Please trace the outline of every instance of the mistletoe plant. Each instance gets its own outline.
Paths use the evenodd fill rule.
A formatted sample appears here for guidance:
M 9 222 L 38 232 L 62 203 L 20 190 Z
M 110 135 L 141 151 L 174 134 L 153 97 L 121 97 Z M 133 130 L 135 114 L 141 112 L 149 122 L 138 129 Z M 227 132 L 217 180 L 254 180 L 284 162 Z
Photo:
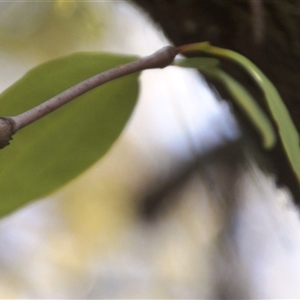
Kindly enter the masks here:
M 211 46 L 208 42 L 204 42 L 177 47 L 167 46 L 149 56 L 141 58 L 103 53 L 77 53 L 48 62 L 34 68 L 0 95 L 0 111 L 2 116 L 0 120 L 0 148 L 4 148 L 0 153 L 0 217 L 32 200 L 49 194 L 77 176 L 102 157 L 116 140 L 122 131 L 134 109 L 138 95 L 138 76 L 143 69 L 164 68 L 171 65 L 194 68 L 221 81 L 232 95 L 237 104 L 242 108 L 260 134 L 263 147 L 268 150 L 273 148 L 277 140 L 277 134 L 296 177 L 300 180 L 300 166 L 299 135 L 283 102 L 274 86 L 258 68 L 245 57 L 232 51 Z M 263 91 L 270 115 L 277 126 L 275 131 L 271 121 L 245 88 L 237 81 L 221 69 L 218 57 L 229 59 L 243 67 Z M 195 53 L 197 57 L 175 60 L 177 54 Z M 6 148 L 13 135 L 17 132 L 14 143 Z M 62 106 L 69 102 L 68 106 Z

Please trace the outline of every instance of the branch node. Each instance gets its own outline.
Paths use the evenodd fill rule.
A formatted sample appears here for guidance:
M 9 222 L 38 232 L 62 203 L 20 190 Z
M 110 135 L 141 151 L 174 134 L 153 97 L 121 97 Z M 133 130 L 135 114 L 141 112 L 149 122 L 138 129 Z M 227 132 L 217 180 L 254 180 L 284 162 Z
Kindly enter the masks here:
M 7 117 L 0 117 L 0 150 L 8 145 L 9 145 L 9 141 L 12 140 L 12 137 L 15 131 L 14 132 L 15 123 L 11 118 Z

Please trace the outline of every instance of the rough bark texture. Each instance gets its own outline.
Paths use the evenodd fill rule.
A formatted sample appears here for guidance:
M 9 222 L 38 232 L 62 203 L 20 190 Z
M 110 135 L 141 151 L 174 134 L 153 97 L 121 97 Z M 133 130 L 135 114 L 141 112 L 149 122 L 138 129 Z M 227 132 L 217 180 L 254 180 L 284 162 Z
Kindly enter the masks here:
M 217 46 L 234 50 L 244 55 L 254 62 L 270 79 L 278 89 L 286 104 L 297 127 L 300 131 L 299 75 L 300 61 L 300 1 L 294 0 L 276 1 L 250 0 L 240 1 L 206 0 L 133 0 L 141 7 L 149 14 L 151 18 L 159 24 L 166 35 L 176 45 L 204 41 L 208 41 Z M 300 204 L 300 195 L 299 184 L 292 171 L 280 144 L 278 144 L 275 149 L 265 155 L 271 160 L 277 174 L 279 184 L 286 184 L 293 193 L 296 202 Z M 225 69 L 235 76 L 255 94 L 264 108 L 264 102 L 257 89 L 245 74 L 238 68 L 227 62 L 223 62 Z M 251 136 L 256 138 L 256 134 L 251 129 L 247 120 L 239 110 L 238 116 Z

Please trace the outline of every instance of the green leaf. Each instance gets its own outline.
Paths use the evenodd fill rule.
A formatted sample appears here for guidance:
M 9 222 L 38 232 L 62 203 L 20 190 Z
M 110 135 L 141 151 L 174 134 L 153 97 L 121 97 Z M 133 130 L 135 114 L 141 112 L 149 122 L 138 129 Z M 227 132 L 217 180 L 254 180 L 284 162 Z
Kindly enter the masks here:
M 245 57 L 233 51 L 212 46 L 207 42 L 202 43 L 191 44 L 180 47 L 181 53 L 186 53 L 192 51 L 200 51 L 211 55 L 224 57 L 231 60 L 240 65 L 249 73 L 262 90 L 271 115 L 277 125 L 278 131 L 282 144 L 292 168 L 300 183 L 300 155 L 299 140 L 300 142 L 299 134 L 290 116 L 289 112 L 275 87 L 265 75 L 249 60 Z
M 190 58 L 177 60 L 173 63 L 173 65 L 182 67 L 191 68 L 195 68 L 200 69 L 200 70 L 209 68 L 216 67 L 219 65 L 219 60 L 214 58 L 198 57 L 194 57 Z
M 135 106 L 138 93 L 138 72 L 105 84 L 81 96 L 47 116 L 16 133 L 10 145 L 0 151 L 0 216 L 4 215 L 34 199 L 44 196 L 61 187 L 84 171 L 105 154 L 121 133 L 129 118 Z M 89 77 L 118 65 L 124 64 L 136 59 L 136 57 L 118 56 L 110 54 L 96 53 L 78 53 L 51 61 L 36 67 L 0 95 L 0 116 L 7 116 L 16 115 L 29 109 Z
M 275 133 L 272 125 L 267 116 L 259 106 L 249 92 L 237 81 L 227 73 L 219 69 L 215 68 L 216 69 L 206 70 L 205 71 L 208 75 L 212 76 L 223 83 L 231 94 L 234 97 L 235 101 L 246 114 L 253 125 L 257 129 L 261 136 L 262 140 L 263 147 L 266 149 L 270 149 L 275 146 L 276 140 L 276 133 Z
M 218 65 L 218 60 L 214 59 L 206 58 L 188 58 L 181 61 L 176 65 L 184 67 L 192 68 L 196 68 L 200 70 L 204 73 L 222 82 L 234 98 L 236 102 L 240 107 L 247 115 L 253 125 L 258 131 L 261 135 L 264 148 L 268 149 L 272 148 L 275 144 L 276 140 L 276 135 L 274 131 L 271 123 L 265 113 L 261 109 L 248 91 L 238 82 L 228 74 L 217 67 Z

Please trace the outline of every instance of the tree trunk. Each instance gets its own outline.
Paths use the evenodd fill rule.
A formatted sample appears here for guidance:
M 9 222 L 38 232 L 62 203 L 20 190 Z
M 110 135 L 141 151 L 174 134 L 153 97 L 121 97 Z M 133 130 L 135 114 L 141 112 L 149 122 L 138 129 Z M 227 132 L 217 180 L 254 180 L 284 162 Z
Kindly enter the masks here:
M 202 0 L 134 0 L 134 2 L 144 9 L 154 21 L 158 23 L 168 38 L 176 45 L 205 41 L 209 41 L 213 45 L 234 50 L 249 58 L 265 73 L 278 89 L 289 110 L 296 127 L 300 130 L 300 106 L 298 96 L 300 56 L 300 1 L 295 0 L 275 1 L 252 0 L 244 1 Z M 281 144 L 279 142 L 276 147 L 264 155 L 271 160 L 279 184 L 287 185 L 294 195 L 296 204 L 300 204 L 300 192 L 299 183 L 286 158 Z M 263 108 L 267 111 L 266 106 L 261 95 L 252 82 L 241 69 L 225 61 L 222 64 L 226 70 L 237 78 L 253 93 Z M 238 117 L 248 134 L 259 144 L 258 136 L 251 127 L 243 112 L 236 108 Z M 256 149 L 261 152 L 261 149 Z

